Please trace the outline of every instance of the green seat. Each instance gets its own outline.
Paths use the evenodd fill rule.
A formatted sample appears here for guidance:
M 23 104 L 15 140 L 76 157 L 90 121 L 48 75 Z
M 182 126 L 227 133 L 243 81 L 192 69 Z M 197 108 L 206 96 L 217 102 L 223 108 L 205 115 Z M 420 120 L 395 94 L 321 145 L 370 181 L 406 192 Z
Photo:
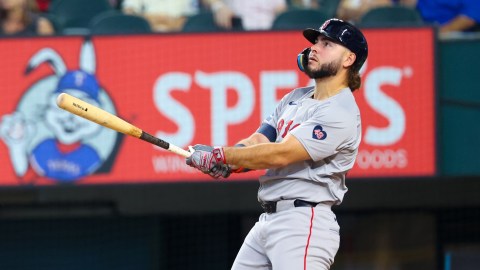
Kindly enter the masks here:
M 279 14 L 274 20 L 272 27 L 273 30 L 291 30 L 295 29 L 316 28 L 320 27 L 326 20 L 330 18 L 329 16 L 320 10 L 312 9 L 291 9 Z
M 380 7 L 374 8 L 365 13 L 361 18 L 359 22 L 360 26 L 376 26 L 381 27 L 404 26 L 416 26 L 423 25 L 424 23 L 418 11 L 415 9 L 402 6 L 390 6 L 386 7 Z
M 54 28 L 55 34 L 61 34 L 63 30 L 62 24 L 59 21 L 56 17 L 56 16 L 50 13 L 41 13 L 40 16 L 45 18 L 51 23 L 53 28 Z
M 318 0 L 319 5 L 319 9 L 329 17 L 331 18 L 336 17 L 337 11 L 339 5 L 341 0 Z
M 114 11 L 109 11 L 99 14 L 92 19 L 89 26 L 91 34 L 135 34 L 152 33 L 151 28 L 147 20 L 142 17 L 133 15 L 128 15 L 120 12 Z
M 186 21 L 182 29 L 182 32 L 207 32 L 230 31 L 242 31 L 243 28 L 239 19 L 234 20 L 231 30 L 227 30 L 217 25 L 215 21 L 212 13 L 208 11 L 203 11 L 199 13 L 188 17 L 187 17 Z
M 109 0 L 55 0 L 49 7 L 48 13 L 52 14 L 57 20 L 64 30 L 64 33 L 69 34 L 69 29 L 88 29 L 90 21 L 92 18 L 101 13 L 106 11 L 113 10 L 108 1 Z

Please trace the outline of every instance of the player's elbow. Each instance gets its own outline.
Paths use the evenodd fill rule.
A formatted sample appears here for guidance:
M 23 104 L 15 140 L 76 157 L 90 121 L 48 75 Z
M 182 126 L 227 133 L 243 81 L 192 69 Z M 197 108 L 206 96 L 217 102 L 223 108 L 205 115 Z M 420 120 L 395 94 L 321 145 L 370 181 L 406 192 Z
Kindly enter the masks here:
M 309 155 L 307 152 L 299 142 L 291 137 L 290 139 L 284 142 L 274 145 L 276 146 L 272 154 L 271 165 L 273 167 L 284 167 L 297 162 L 307 160 L 311 157 Z
M 284 167 L 290 164 L 292 162 L 284 155 L 277 155 L 277 156 L 270 158 L 268 166 L 271 168 L 275 168 Z
M 249 162 L 244 166 L 253 169 L 257 170 L 264 169 L 268 169 L 284 167 L 288 165 L 289 161 L 285 158 L 281 156 L 273 156 L 270 155 L 262 157 L 260 156 L 255 159 L 255 161 Z

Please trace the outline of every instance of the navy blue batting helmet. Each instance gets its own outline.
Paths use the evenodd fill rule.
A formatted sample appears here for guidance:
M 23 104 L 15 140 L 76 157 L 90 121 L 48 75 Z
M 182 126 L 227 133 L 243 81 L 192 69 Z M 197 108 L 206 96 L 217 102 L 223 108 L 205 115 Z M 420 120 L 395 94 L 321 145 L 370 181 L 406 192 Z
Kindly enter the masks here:
M 322 35 L 344 46 L 350 50 L 356 55 L 356 59 L 353 65 L 353 69 L 359 70 L 362 66 L 366 60 L 368 55 L 368 46 L 367 41 L 362 32 L 357 28 L 351 24 L 339 19 L 333 18 L 324 22 L 322 26 L 318 30 L 309 28 L 304 30 L 303 33 L 304 37 L 308 40 L 313 44 L 315 44 L 318 36 Z

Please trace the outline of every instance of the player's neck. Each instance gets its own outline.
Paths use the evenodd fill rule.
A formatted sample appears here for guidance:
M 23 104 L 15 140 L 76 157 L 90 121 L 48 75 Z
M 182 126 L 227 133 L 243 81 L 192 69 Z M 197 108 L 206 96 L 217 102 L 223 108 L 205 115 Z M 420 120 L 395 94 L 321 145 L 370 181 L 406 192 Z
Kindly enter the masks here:
M 343 78 L 339 76 L 334 76 L 334 77 L 319 79 L 321 80 L 316 80 L 314 93 L 313 98 L 317 100 L 323 100 L 331 97 L 339 93 L 340 91 L 348 86 Z

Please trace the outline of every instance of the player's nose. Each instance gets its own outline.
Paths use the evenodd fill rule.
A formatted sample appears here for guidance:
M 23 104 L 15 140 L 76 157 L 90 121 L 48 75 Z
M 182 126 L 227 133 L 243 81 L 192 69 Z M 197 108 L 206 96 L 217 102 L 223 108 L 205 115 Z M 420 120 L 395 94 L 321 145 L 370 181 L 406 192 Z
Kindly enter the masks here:
M 317 43 L 312 44 L 310 48 L 311 49 L 310 53 L 310 57 L 312 55 L 314 55 L 320 52 L 322 48 L 320 45 L 321 44 L 317 42 Z
M 313 44 L 310 49 L 311 49 L 310 54 L 309 52 L 308 58 L 309 60 L 313 60 L 317 61 L 317 59 L 316 55 L 319 51 L 318 48 L 319 47 L 314 44 Z

